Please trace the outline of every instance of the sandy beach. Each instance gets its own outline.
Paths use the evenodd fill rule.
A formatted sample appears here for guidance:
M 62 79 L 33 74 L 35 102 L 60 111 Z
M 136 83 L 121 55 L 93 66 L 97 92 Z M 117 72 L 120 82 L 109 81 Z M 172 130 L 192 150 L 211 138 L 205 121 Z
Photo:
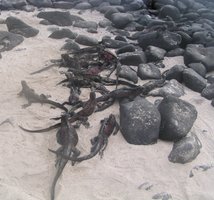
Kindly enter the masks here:
M 65 77 L 57 66 L 36 75 L 30 75 L 30 73 L 50 64 L 50 59 L 59 59 L 62 52 L 60 50 L 66 39 L 59 40 L 48 38 L 51 32 L 49 28 L 58 28 L 54 25 L 48 26 L 39 24 L 40 19 L 36 17 L 38 10 L 34 12 L 14 11 L 1 11 L 0 19 L 5 19 L 9 16 L 15 16 L 30 25 L 39 30 L 39 34 L 31 38 L 25 38 L 23 43 L 8 52 L 3 52 L 0 61 L 0 83 L 1 87 L 0 94 L 0 123 L 8 118 L 12 123 L 5 123 L 0 126 L 0 200 L 49 200 L 49 191 L 55 171 L 55 155 L 49 152 L 48 149 L 57 149 L 55 130 L 45 133 L 28 133 L 21 130 L 18 125 L 31 129 L 47 127 L 55 122 L 49 118 L 60 116 L 61 110 L 52 108 L 48 105 L 34 104 L 23 110 L 22 105 L 26 103 L 26 99 L 17 95 L 21 90 L 21 80 L 26 80 L 30 86 L 38 92 L 50 95 L 52 100 L 62 102 L 69 97 L 69 89 L 60 85 L 55 85 Z M 174 143 L 158 140 L 158 144 L 142 146 L 144 145 L 135 146 L 127 143 L 120 132 L 109 139 L 109 143 L 102 159 L 98 156 L 74 166 L 68 164 L 58 182 L 56 189 L 56 200 L 147 200 L 154 199 L 155 194 L 164 193 L 170 194 L 173 200 L 214 200 L 214 194 L 213 185 L 214 181 L 214 167 L 205 171 L 192 168 L 202 165 L 214 166 L 214 142 L 213 134 L 214 130 L 213 120 L 214 116 L 214 110 L 209 101 L 204 98 L 198 93 L 192 91 L 185 87 L 185 94 L 182 98 L 195 106 L 198 112 L 198 116 L 193 128 L 202 144 L 201 152 L 195 160 L 186 164 L 175 164 L 168 161 L 168 156 Z M 82 126 L 77 130 L 80 141 L 77 146 L 83 154 L 90 150 L 90 139 L 98 134 L 100 120 L 112 113 L 119 119 L 119 107 L 116 102 L 113 106 L 103 112 L 96 113 L 89 117 L 90 126 L 89 130 Z M 99 27 L 97 34 L 91 34 L 82 29 L 68 26 L 74 32 L 88 34 L 100 40 L 105 35 L 112 35 Z M 183 57 L 166 57 L 164 61 L 166 67 L 163 71 L 177 64 L 183 64 Z M 86 11 L 79 16 L 97 22 L 104 17 L 97 12 Z M 85 89 L 80 98 L 87 101 L 89 92 Z M 0 25 L 0 30 L 7 30 L 5 23 Z M 71 14 L 79 15 L 77 10 L 70 10 Z M 191 169 L 195 176 L 189 178 Z M 51 9 L 46 7 L 46 11 Z M 152 98 L 147 98 L 152 101 Z

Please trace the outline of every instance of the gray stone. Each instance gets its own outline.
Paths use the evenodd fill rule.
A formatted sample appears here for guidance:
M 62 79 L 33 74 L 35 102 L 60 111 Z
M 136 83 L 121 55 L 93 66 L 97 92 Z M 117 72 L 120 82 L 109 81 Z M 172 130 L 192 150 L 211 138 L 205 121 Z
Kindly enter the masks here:
M 166 53 L 165 56 L 169 57 L 182 56 L 183 55 L 185 50 L 181 48 L 177 48 L 172 50 L 171 50 Z
M 185 94 L 183 85 L 178 82 L 177 80 L 173 79 L 171 80 L 164 85 L 163 87 L 155 89 L 150 92 L 149 91 L 149 95 L 154 96 L 160 96 L 165 97 L 169 95 L 174 95 L 172 96 L 180 97 L 184 95 Z
M 82 3 L 78 3 L 75 7 L 75 9 L 84 10 L 92 8 L 91 4 L 87 2 L 80 2 Z
M 98 23 L 101 28 L 106 28 L 106 27 L 111 25 L 111 21 L 107 19 L 102 19 L 104 20 L 99 21 L 99 23 Z
M 146 59 L 145 55 L 143 51 L 137 51 L 133 52 L 129 52 L 125 53 L 119 55 L 119 61 L 120 61 L 122 65 L 129 65 L 138 66 L 139 64 L 146 63 Z
M 120 48 L 129 44 L 126 42 L 112 39 L 109 37 L 103 37 L 102 40 L 102 44 L 107 48 L 113 48 L 115 49 Z
M 197 112 L 194 106 L 189 103 L 174 96 L 166 96 L 162 101 L 158 107 L 158 109 L 161 115 L 161 117 L 160 136 L 159 134 L 160 139 L 171 141 L 175 141 L 182 138 L 186 136 L 192 127 L 197 117 Z
M 76 51 L 80 50 L 80 46 L 75 42 L 71 40 L 67 42 L 62 46 L 61 50 L 65 50 L 69 51 L 73 52 L 71 51 Z
M 137 73 L 139 77 L 143 80 L 152 79 L 160 79 L 161 77 L 161 73 L 159 69 L 160 68 L 157 68 L 155 64 L 151 63 L 147 63 L 149 64 L 140 64 L 138 68 L 138 72 Z
M 128 80 L 131 81 L 136 84 L 138 81 L 138 79 L 137 72 L 133 70 L 128 66 L 124 65 L 122 65 L 119 70 L 118 76 L 120 77 Z
M 67 38 L 71 39 L 75 39 L 77 37 L 77 33 L 72 32 L 70 29 L 65 29 L 67 28 L 59 30 L 54 31 L 51 35 L 49 35 L 50 38 L 57 39 Z
M 52 1 L 50 0 L 27 0 L 29 4 L 31 4 L 38 7 L 52 7 L 53 5 L 52 6 Z
M 116 54 L 120 54 L 128 52 L 134 52 L 136 48 L 135 47 L 134 45 L 130 44 L 127 45 L 120 48 L 116 51 Z
M 186 65 L 190 64 L 191 63 L 203 63 L 206 68 L 208 72 L 214 70 L 214 61 L 213 57 L 214 53 L 214 47 L 204 47 L 201 45 L 195 44 L 191 44 L 189 45 L 188 45 L 185 51 L 184 56 L 184 61 Z
M 174 20 L 178 20 L 180 17 L 180 13 L 179 9 L 174 6 L 170 5 L 166 5 L 162 7 L 159 12 L 159 16 L 160 18 L 164 18 L 168 16 L 172 18 Z
M 126 25 L 133 21 L 134 21 L 134 17 L 129 13 L 115 13 L 111 15 L 111 19 L 110 19 L 116 28 L 120 28 L 122 29 L 126 27 Z
M 24 41 L 24 38 L 20 35 L 4 31 L 0 31 L 0 52 L 7 51 L 8 51 L 12 49 Z
M 28 25 L 19 19 L 14 17 L 8 17 L 6 20 L 6 24 L 9 31 L 9 32 L 22 35 L 22 36 L 27 37 L 27 38 L 36 36 L 39 32 L 40 31 Z
M 94 46 L 98 44 L 98 40 L 95 38 L 90 37 L 85 35 L 78 35 L 75 40 L 75 42 L 76 42 L 83 45 L 90 46 Z
M 156 143 L 159 135 L 160 118 L 160 114 L 155 106 L 144 98 L 137 97 L 134 101 L 128 102 L 121 102 L 120 105 L 120 122 L 121 132 L 127 142 L 131 144 L 140 145 L 144 145 Z
M 53 7 L 55 8 L 68 9 L 72 9 L 74 6 L 75 5 L 71 2 L 61 1 L 56 1 L 58 2 L 53 2 Z
M 158 47 L 166 50 L 167 51 L 177 48 L 181 42 L 181 36 L 175 33 L 169 32 L 170 31 L 161 32 L 153 31 L 148 33 L 142 34 L 138 37 L 138 42 L 140 47 L 141 47 L 145 50 L 149 45 Z
M 176 80 L 181 83 L 183 82 L 183 72 L 186 67 L 182 65 L 176 65 L 174 66 L 170 69 L 166 71 L 163 73 L 163 77 L 167 80 L 175 79 Z
M 198 92 L 202 92 L 202 91 L 206 86 L 207 82 L 206 79 L 205 79 L 200 75 L 192 69 L 190 68 L 183 70 L 183 81 L 186 86 L 194 91 Z
M 199 155 L 202 145 L 200 141 L 196 135 L 192 133 L 190 136 L 187 136 L 178 141 L 174 143 L 173 148 L 168 157 L 169 161 L 175 163 L 179 163 L 184 164 L 192 161 Z
M 146 56 L 147 60 L 147 62 L 153 62 L 163 60 L 166 53 L 167 52 L 163 49 L 158 47 L 152 46 L 148 46 L 145 51 Z
M 68 26 L 72 25 L 74 21 L 84 20 L 80 17 L 75 15 L 71 15 L 70 12 L 53 11 L 49 11 L 47 12 L 42 12 L 38 13 L 37 17 L 42 18 L 49 21 L 50 23 L 61 26 Z
M 191 63 L 187 66 L 189 67 L 195 71 L 196 72 L 203 77 L 205 77 L 207 72 L 205 66 L 201 63 Z
M 214 83 L 212 84 L 211 84 L 206 87 L 202 90 L 201 96 L 205 97 L 206 99 L 210 100 L 214 98 Z
M 20 9 L 24 6 L 28 4 L 27 3 L 26 0 L 1 0 L 0 3 L 0 9 L 4 10 L 15 9 Z
M 84 28 L 88 28 L 86 29 L 91 28 L 97 29 L 98 28 L 98 24 L 96 22 L 90 21 L 77 21 L 72 25 L 75 27 Z

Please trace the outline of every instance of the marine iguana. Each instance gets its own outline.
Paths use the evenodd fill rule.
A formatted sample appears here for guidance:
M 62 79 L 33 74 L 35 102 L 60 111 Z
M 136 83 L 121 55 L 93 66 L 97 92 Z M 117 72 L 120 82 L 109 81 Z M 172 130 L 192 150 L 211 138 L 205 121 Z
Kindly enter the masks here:
M 39 103 L 44 104 L 42 103 L 50 104 L 67 112 L 69 110 L 66 107 L 59 103 L 48 99 L 47 98 L 44 94 L 39 95 L 35 93 L 35 91 L 26 84 L 28 83 L 24 80 L 21 81 L 22 88 L 21 92 L 18 93 L 19 96 L 25 96 L 28 101 L 28 103 L 23 105 L 22 107 L 25 108 L 29 106 L 33 103 Z
M 58 152 L 57 157 L 56 163 L 57 171 L 52 184 L 51 189 L 51 200 L 54 200 L 55 196 L 55 189 L 58 178 L 61 176 L 62 172 L 68 161 L 68 159 L 62 157 L 63 155 L 66 156 L 70 157 L 70 156 L 74 159 L 75 159 L 80 155 L 80 151 L 76 148 L 76 146 L 78 142 L 78 136 L 76 131 L 74 127 L 70 124 L 69 120 L 69 116 L 66 114 L 61 117 L 61 126 L 56 135 L 57 139 L 57 142 L 61 145 L 63 145 L 55 152 Z M 53 150 L 48 149 L 51 151 Z

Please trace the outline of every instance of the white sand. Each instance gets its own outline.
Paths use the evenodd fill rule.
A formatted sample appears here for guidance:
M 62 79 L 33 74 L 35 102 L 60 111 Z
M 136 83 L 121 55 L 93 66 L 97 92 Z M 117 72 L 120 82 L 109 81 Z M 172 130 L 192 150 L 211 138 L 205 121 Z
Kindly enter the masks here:
M 26 99 L 16 96 L 21 89 L 20 81 L 25 80 L 39 93 L 50 94 L 52 99 L 61 102 L 69 96 L 69 90 L 64 87 L 55 85 L 65 77 L 59 73 L 59 69 L 56 67 L 36 75 L 30 75 L 29 73 L 37 70 L 50 63 L 49 60 L 60 58 L 61 53 L 59 50 L 64 43 L 64 39 L 56 40 L 48 38 L 50 31 L 46 30 L 49 26 L 39 25 L 40 20 L 34 15 L 38 12 L 32 13 L 7 11 L 2 13 L 0 17 L 4 19 L 8 16 L 16 16 L 34 27 L 39 29 L 40 33 L 36 37 L 25 39 L 24 42 L 9 52 L 3 52 L 0 61 L 0 83 L 1 87 L 0 110 L 0 123 L 8 118 L 12 121 L 13 126 L 8 123 L 3 124 L 0 128 L 0 200 L 49 200 L 50 187 L 55 173 L 55 155 L 51 154 L 48 149 L 57 149 L 55 132 L 29 134 L 17 128 L 19 124 L 29 128 L 37 128 L 46 127 L 54 123 L 49 118 L 60 115 L 61 110 L 51 108 L 47 105 L 34 104 L 23 110 L 21 106 L 26 103 Z M 213 123 L 214 115 L 214 110 L 208 101 L 196 93 L 186 89 L 186 95 L 181 98 L 187 100 L 197 107 L 198 117 L 194 127 L 203 146 L 200 155 L 192 162 L 184 165 L 170 163 L 167 157 L 172 148 L 172 143 L 160 141 L 155 145 L 143 146 L 136 146 L 128 144 L 120 133 L 109 139 L 109 144 L 101 161 L 98 156 L 88 161 L 79 164 L 73 167 L 68 164 L 58 182 L 56 190 L 56 200 L 150 200 L 156 193 L 166 192 L 172 195 L 173 200 L 210 200 L 214 199 L 213 185 L 214 181 L 214 168 L 204 171 L 193 171 L 195 177 L 189 178 L 190 171 L 194 166 L 214 164 L 214 141 L 213 137 L 214 127 Z M 81 127 L 78 131 L 80 139 L 78 147 L 84 155 L 90 148 L 89 140 L 98 133 L 100 120 L 112 113 L 119 119 L 119 108 L 116 104 L 108 110 L 95 114 L 88 119 L 92 126 L 88 129 Z M 98 21 L 103 17 L 95 12 L 87 12 L 82 15 L 85 19 Z M 165 64 L 169 67 L 183 62 L 181 57 L 165 59 Z M 104 29 L 99 29 L 99 34 L 93 35 L 100 39 L 105 33 Z M 90 34 L 82 29 L 70 27 L 73 31 Z M 82 98 L 86 100 L 88 93 L 83 93 Z M 0 30 L 6 30 L 5 25 L 0 25 Z M 78 11 L 70 11 L 76 15 Z M 152 184 L 150 190 L 145 189 Z

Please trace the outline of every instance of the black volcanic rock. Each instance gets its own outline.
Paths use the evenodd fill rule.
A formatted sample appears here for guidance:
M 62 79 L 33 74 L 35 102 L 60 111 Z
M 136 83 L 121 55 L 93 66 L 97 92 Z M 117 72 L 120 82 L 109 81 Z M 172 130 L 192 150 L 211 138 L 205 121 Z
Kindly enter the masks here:
M 158 47 L 152 46 L 148 46 L 145 51 L 146 57 L 147 58 L 147 62 L 153 62 L 161 60 L 165 59 L 164 58 L 164 54 L 165 56 L 166 52 L 164 49 Z
M 158 67 L 156 67 L 156 65 L 152 63 L 148 63 L 146 64 L 140 64 L 138 68 L 138 72 L 137 73 L 139 77 L 143 80 L 152 79 L 160 79 L 161 77 L 161 73 Z
M 80 50 L 80 46 L 75 42 L 71 40 L 67 41 L 62 47 L 61 50 L 73 51 L 77 51 Z
M 15 9 L 21 9 L 22 7 L 27 5 L 27 4 L 26 0 L 2 0 L 4 1 L 0 1 L 0 9 L 4 10 Z
M 184 61 L 186 65 L 190 64 L 191 63 L 199 63 L 201 62 L 206 68 L 208 72 L 214 70 L 214 61 L 213 57 L 214 53 L 214 47 L 204 47 L 201 45 L 195 44 L 192 44 L 188 45 L 185 51 L 184 56 Z
M 29 3 L 37 7 L 52 7 L 53 5 L 51 0 L 27 0 L 28 2 Z
M 133 16 L 129 13 L 116 13 L 112 14 L 110 19 L 112 23 L 113 23 L 116 28 L 120 28 L 122 29 L 126 27 L 130 22 L 134 21 L 134 20 Z
M 59 39 L 65 38 L 74 39 L 77 37 L 77 33 L 72 32 L 70 29 L 65 29 L 67 28 L 59 30 L 54 31 L 51 35 L 49 35 L 50 38 Z
M 47 12 L 42 12 L 38 13 L 37 17 L 42 18 L 46 20 L 47 20 L 53 24 L 61 26 L 68 26 L 72 25 L 74 21 L 84 20 L 80 17 L 75 15 L 71 15 L 69 12 L 53 11 L 49 11 Z
M 0 31 L 0 52 L 7 51 L 8 51 L 12 49 L 24 41 L 24 38 L 20 35 L 4 31 Z
M 82 2 L 78 3 L 75 7 L 75 9 L 84 10 L 92 8 L 91 4 L 87 2 Z
M 128 80 L 131 81 L 136 84 L 138 81 L 138 79 L 137 72 L 136 72 L 129 67 L 130 66 L 122 65 L 119 69 L 119 71 L 118 76 L 120 77 Z
M 196 135 L 192 133 L 190 136 L 187 136 L 178 141 L 174 143 L 173 148 L 168 157 L 169 161 L 175 163 L 179 163 L 184 164 L 192 161 L 199 155 L 202 145 L 200 141 Z
M 212 84 L 211 84 L 206 87 L 202 90 L 201 96 L 205 97 L 206 99 L 210 100 L 214 98 L 214 83 Z
M 182 56 L 183 55 L 185 50 L 181 48 L 177 48 L 172 50 L 171 50 L 166 53 L 165 56 L 168 57 Z
M 22 35 L 22 36 L 27 37 L 27 38 L 36 36 L 39 32 L 40 31 L 28 25 L 19 19 L 14 17 L 8 17 L 6 20 L 6 24 L 9 31 L 9 32 Z
M 190 68 L 183 70 L 183 81 L 186 86 L 194 91 L 198 92 L 202 92 L 202 91 L 206 86 L 207 82 L 206 79 L 205 79 L 200 75 L 192 69 Z
M 177 80 L 173 79 L 169 81 L 162 87 L 161 88 L 157 88 L 149 92 L 149 95 L 154 96 L 158 96 L 165 97 L 171 95 L 178 97 L 180 97 L 184 95 L 185 94 L 183 85 L 178 82 Z
M 102 44 L 107 48 L 112 48 L 116 49 L 120 48 L 124 46 L 126 46 L 129 44 L 126 42 L 112 39 L 109 37 L 103 37 L 102 40 Z
M 205 66 L 201 63 L 191 63 L 187 66 L 189 67 L 195 71 L 203 77 L 205 77 L 207 72 Z
M 94 46 L 98 44 L 98 40 L 95 38 L 90 37 L 85 35 L 78 35 L 75 40 L 75 42 L 78 42 L 76 43 L 88 46 Z
M 153 31 L 148 33 L 142 34 L 138 37 L 138 42 L 140 47 L 141 47 L 145 50 L 149 45 L 158 47 L 166 50 L 167 51 L 177 48 L 181 42 L 181 36 L 175 33 L 170 32 L 166 31 L 161 33 L 162 32 Z
M 136 48 L 135 47 L 134 45 L 130 44 L 127 45 L 120 48 L 115 52 L 118 54 L 120 54 L 128 52 L 134 52 Z
M 182 65 L 176 65 L 174 66 L 168 70 L 163 73 L 163 77 L 167 79 L 165 80 L 169 80 L 174 79 L 181 83 L 182 81 L 183 83 L 183 72 L 185 68 L 186 70 L 186 67 Z
M 138 97 L 133 100 L 135 101 L 127 102 L 121 102 L 120 105 L 120 122 L 121 132 L 127 142 L 131 144 L 140 145 L 144 145 L 156 143 L 159 135 L 160 118 L 160 114 L 155 106 L 144 98 L 143 98 Z
M 160 136 L 159 134 L 160 139 L 171 141 L 175 141 L 180 139 L 183 137 L 185 137 L 192 127 L 197 117 L 197 112 L 194 106 L 189 103 L 174 96 L 166 96 L 161 102 L 158 107 L 158 109 L 161 115 L 161 117 Z
M 129 65 L 138 66 L 139 64 L 146 63 L 146 59 L 145 55 L 143 51 L 137 51 L 133 52 L 129 52 L 121 54 L 119 54 L 119 61 L 120 61 L 122 65 Z
M 74 27 L 85 28 L 92 28 L 97 29 L 98 28 L 98 24 L 96 22 L 90 21 L 76 21 L 76 23 L 75 21 L 73 25 Z
M 174 6 L 170 5 L 166 5 L 162 7 L 159 12 L 159 16 L 160 18 L 164 18 L 168 16 L 172 18 L 174 20 L 178 20 L 180 17 L 180 13 L 179 9 Z

